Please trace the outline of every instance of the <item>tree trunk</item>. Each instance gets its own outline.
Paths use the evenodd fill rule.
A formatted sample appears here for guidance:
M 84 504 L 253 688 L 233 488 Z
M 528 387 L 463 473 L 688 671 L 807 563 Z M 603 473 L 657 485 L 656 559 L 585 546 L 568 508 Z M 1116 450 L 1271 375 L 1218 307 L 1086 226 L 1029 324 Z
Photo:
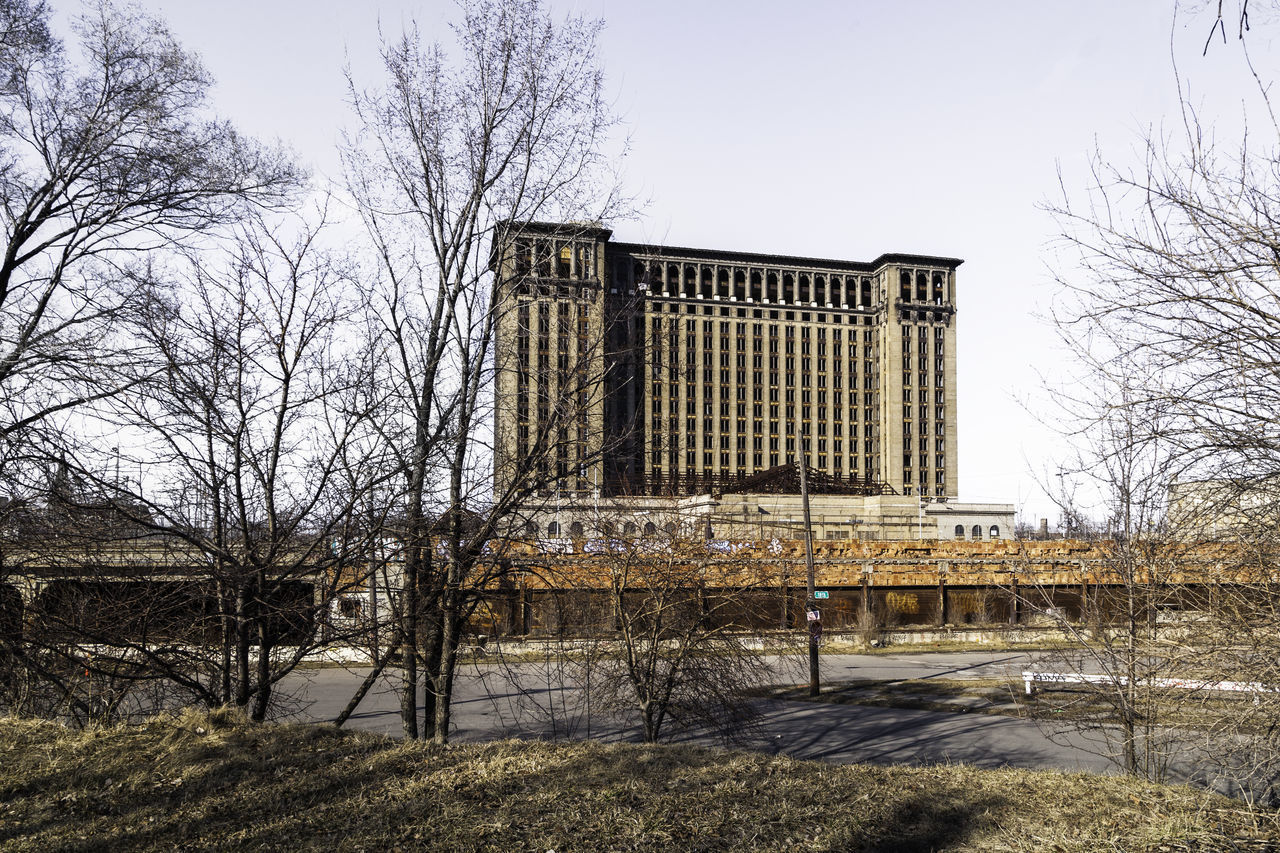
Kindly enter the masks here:
M 241 584 L 236 590 L 235 611 L 235 634 L 236 676 L 235 703 L 237 707 L 244 708 L 248 705 L 250 697 L 250 638 L 248 589 Z
M 418 578 L 418 552 L 421 546 L 415 539 L 405 569 L 404 589 L 402 597 L 403 641 L 401 649 L 402 678 L 401 711 L 403 734 L 407 738 L 416 740 L 419 736 L 417 699 L 418 683 Z
M 661 722 L 660 716 L 656 712 L 652 703 L 646 702 L 643 707 L 642 714 L 644 733 L 644 743 L 657 743 L 660 734 Z
M 1122 723 L 1124 735 L 1124 743 L 1123 747 L 1126 772 L 1137 777 L 1139 769 L 1137 757 L 1136 724 L 1138 693 L 1138 636 L 1140 615 L 1137 611 L 1138 604 L 1134 588 L 1132 568 L 1128 566 L 1127 613 L 1127 633 L 1125 653 L 1126 683 L 1123 689 L 1123 704 Z
M 260 621 L 258 634 L 259 638 L 259 654 L 257 664 L 257 683 L 251 718 L 255 722 L 263 722 L 266 718 L 271 695 L 270 663 L 269 656 L 270 648 L 265 626 Z
M 256 608 L 258 613 L 257 624 L 258 653 L 257 664 L 257 687 L 251 717 L 254 722 L 263 722 L 266 718 L 271 692 L 270 648 L 272 641 L 270 634 L 271 610 L 262 598 L 266 593 L 265 573 L 259 569 L 256 586 L 259 599 Z
M 435 741 L 436 724 L 437 694 L 435 683 L 439 676 L 442 656 L 443 639 L 441 631 L 442 623 L 439 612 L 439 599 L 437 595 L 430 611 L 424 614 L 423 638 L 420 645 L 422 665 L 426 678 L 427 689 L 423 691 L 423 712 L 424 728 L 423 737 Z
M 221 642 L 220 683 L 220 700 L 223 705 L 230 704 L 232 697 L 233 646 L 234 622 L 231 604 L 225 585 L 220 581 L 217 585 L 216 590 L 219 617 L 218 621 Z
M 1129 775 L 1138 776 L 1139 772 L 1136 743 L 1136 727 L 1132 712 L 1126 712 L 1123 716 L 1123 755 L 1125 770 Z
M 364 679 L 354 695 L 333 722 L 334 727 L 341 728 L 356 709 L 393 657 L 393 654 L 386 654 L 375 660 L 374 666 Z M 389 647 L 394 648 L 402 646 L 402 638 L 397 633 L 390 642 Z
M 448 742 L 451 708 L 451 697 L 457 658 L 456 654 L 462 628 L 458 610 L 459 602 L 451 591 L 446 590 L 441 609 L 441 634 L 439 668 L 433 681 L 435 706 L 433 742 L 442 745 Z

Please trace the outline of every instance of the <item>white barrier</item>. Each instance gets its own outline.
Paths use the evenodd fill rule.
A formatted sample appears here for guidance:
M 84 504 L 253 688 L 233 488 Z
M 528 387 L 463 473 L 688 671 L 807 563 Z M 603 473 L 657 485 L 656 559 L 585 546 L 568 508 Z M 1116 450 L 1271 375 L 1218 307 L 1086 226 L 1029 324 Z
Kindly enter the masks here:
M 1267 693 L 1277 692 L 1277 688 L 1258 682 L 1215 681 L 1168 678 L 1138 679 L 1139 685 L 1151 687 L 1230 692 Z M 1032 695 L 1034 682 L 1053 683 L 1102 684 L 1108 685 L 1115 684 L 1123 686 L 1128 684 L 1128 677 L 1075 673 L 1055 673 L 1022 671 L 1026 695 Z

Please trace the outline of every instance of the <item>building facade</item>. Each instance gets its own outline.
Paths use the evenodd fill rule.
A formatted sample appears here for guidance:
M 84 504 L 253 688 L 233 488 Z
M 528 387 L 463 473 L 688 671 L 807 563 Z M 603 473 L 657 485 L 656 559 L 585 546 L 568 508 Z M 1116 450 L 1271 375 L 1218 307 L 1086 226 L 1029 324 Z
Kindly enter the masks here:
M 595 225 L 528 223 L 512 229 L 493 254 L 499 294 L 495 430 L 496 486 L 505 489 L 515 477 L 530 476 L 563 497 L 706 494 L 795 461 L 804 447 L 810 467 L 852 494 L 953 499 L 958 493 L 956 359 L 958 259 L 889 253 L 870 261 L 850 261 L 615 242 L 610 231 Z

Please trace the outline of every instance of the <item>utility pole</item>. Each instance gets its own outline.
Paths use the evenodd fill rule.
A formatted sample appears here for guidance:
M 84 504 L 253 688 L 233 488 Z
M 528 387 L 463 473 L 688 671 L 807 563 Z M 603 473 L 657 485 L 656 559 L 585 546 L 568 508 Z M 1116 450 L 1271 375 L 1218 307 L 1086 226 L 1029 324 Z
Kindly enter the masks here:
M 818 696 L 820 691 L 819 676 L 819 640 L 821 633 L 821 619 L 815 596 L 815 577 L 809 497 L 807 482 L 807 447 L 801 435 L 799 467 L 805 542 L 807 593 L 805 608 L 807 625 L 809 633 L 809 696 L 814 697 Z

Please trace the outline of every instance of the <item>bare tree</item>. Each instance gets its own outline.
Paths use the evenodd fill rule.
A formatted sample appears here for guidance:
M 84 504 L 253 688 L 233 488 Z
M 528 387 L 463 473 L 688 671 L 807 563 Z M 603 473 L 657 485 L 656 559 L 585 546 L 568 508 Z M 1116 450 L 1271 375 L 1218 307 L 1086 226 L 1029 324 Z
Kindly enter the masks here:
M 1201 678 L 1200 661 L 1187 641 L 1196 637 L 1183 630 L 1170 630 L 1170 618 L 1185 604 L 1181 591 L 1194 557 L 1194 545 L 1167 524 L 1167 488 L 1180 460 L 1163 438 L 1168 422 L 1162 402 L 1147 399 L 1151 379 L 1122 364 L 1101 371 L 1096 365 L 1058 392 L 1063 424 L 1071 424 L 1076 453 L 1063 475 L 1071 480 L 1055 489 L 1070 538 L 1089 538 L 1095 558 L 1081 578 L 1080 612 L 1062 606 L 1049 587 L 1022 589 L 1022 607 L 1052 621 L 1073 644 L 1069 650 L 1044 654 L 1039 661 L 1040 669 L 1066 678 L 1071 690 L 1055 690 L 1032 702 L 1032 708 L 1056 730 L 1083 735 L 1127 773 L 1164 781 L 1174 755 L 1187 744 L 1178 727 L 1186 722 L 1186 710 L 1202 696 L 1166 687 L 1175 680 Z M 1094 499 L 1092 508 L 1080 505 L 1081 491 Z M 1103 516 L 1101 523 L 1088 520 L 1095 512 Z M 1096 536 L 1083 536 L 1080 531 L 1096 530 Z
M 417 666 L 426 668 L 427 733 L 440 742 L 447 739 L 457 647 L 480 590 L 500 565 L 485 554 L 486 545 L 505 529 L 506 515 L 531 492 L 536 460 L 528 456 L 496 490 L 488 439 L 492 430 L 491 396 L 504 282 L 495 272 L 521 223 L 547 218 L 564 221 L 601 218 L 617 204 L 602 149 L 614 124 L 605 100 L 595 45 L 600 23 L 576 16 L 555 21 L 538 0 L 478 0 L 464 3 L 452 47 L 424 43 L 415 26 L 383 46 L 385 87 L 369 91 L 351 83 L 358 127 L 344 150 L 348 184 L 364 219 L 377 260 L 379 315 L 388 342 L 378 376 L 401 401 L 401 416 L 387 421 L 384 431 L 403 484 L 397 535 L 407 544 L 402 599 L 405 733 L 418 736 Z M 557 418 L 571 417 L 561 402 L 556 401 Z
M 509 657 L 500 643 L 489 643 L 485 656 L 502 665 L 505 693 L 494 697 L 494 714 L 507 717 L 515 731 L 532 729 L 550 737 L 588 737 L 637 727 L 647 743 L 695 732 L 734 741 L 753 732 L 759 711 L 753 690 L 778 679 L 801 680 L 805 666 L 796 637 L 775 631 L 787 604 L 779 599 L 780 565 L 763 544 L 705 539 L 706 515 L 657 510 L 651 501 L 614 497 L 585 519 L 602 537 L 573 537 L 524 544 L 521 583 L 530 594 L 525 617 L 533 635 Z
M 361 328 L 349 321 L 358 311 L 355 269 L 319 246 L 320 226 L 254 219 L 239 229 L 239 243 L 224 265 L 213 267 L 205 257 L 190 259 L 170 297 L 153 300 L 138 331 L 160 363 L 159 377 L 125 398 L 125 422 L 139 425 L 156 449 L 152 462 L 172 471 L 163 500 L 148 501 L 169 531 L 206 555 L 221 589 L 224 646 L 234 650 L 234 665 L 221 667 L 221 693 L 243 707 L 252 702 L 252 718 L 265 717 L 273 684 L 302 659 L 310 643 L 294 642 L 283 659 L 273 658 L 274 632 L 281 628 L 278 601 L 303 582 L 315 589 L 303 610 L 313 616 L 322 614 L 338 593 L 362 581 L 368 544 L 379 525 L 368 523 L 368 490 L 378 483 L 371 423 L 378 406 L 367 380 L 369 363 L 360 343 Z M 250 673 L 250 646 L 257 648 L 255 671 Z
M 37 61 L 46 60 L 58 50 L 60 46 L 49 30 L 50 11 L 44 0 L 5 0 L 0 6 L 0 67 L 5 69 L 6 78 L 4 91 L 11 94 L 19 84 L 20 70 Z
M 1154 679 L 1158 667 L 1197 684 L 1253 684 L 1252 701 L 1235 703 L 1224 713 L 1220 691 L 1181 691 L 1176 719 L 1198 703 L 1206 713 L 1183 718 L 1204 748 L 1207 772 L 1230 775 L 1246 790 L 1267 792 L 1280 769 L 1280 754 L 1270 733 L 1280 720 L 1273 702 L 1275 645 L 1276 520 L 1280 517 L 1280 381 L 1280 186 L 1277 182 L 1280 134 L 1254 127 L 1233 145 L 1211 132 L 1188 105 L 1178 133 L 1145 139 L 1142 162 L 1133 168 L 1095 157 L 1092 183 L 1082 199 L 1068 195 L 1053 207 L 1071 263 L 1058 274 L 1064 295 L 1054 312 L 1054 321 L 1082 371 L 1078 382 L 1064 394 L 1080 419 L 1112 427 L 1110 444 L 1095 442 L 1089 473 L 1105 485 L 1102 493 L 1122 496 L 1113 513 L 1110 548 L 1138 570 L 1127 610 L 1132 617 L 1164 607 L 1183 611 L 1175 628 L 1143 630 L 1144 640 L 1107 660 L 1135 659 Z M 1160 584 L 1161 576 L 1181 575 L 1182 601 Z M 1107 466 L 1119 453 L 1144 462 L 1126 470 Z M 1134 767 L 1134 750 L 1126 748 L 1126 766 Z M 1173 693 L 1161 691 L 1161 702 L 1173 701 Z M 1184 586 L 1189 579 L 1203 582 L 1202 588 Z M 1159 721 L 1151 732 L 1169 734 Z
M 128 383 L 134 347 L 118 329 L 118 319 L 137 310 L 140 298 L 135 280 L 120 273 L 143 253 L 169 245 L 177 238 L 235 221 L 247 203 L 272 203 L 297 184 L 297 170 L 286 157 L 240 136 L 228 122 L 207 115 L 205 100 L 212 81 L 193 56 L 182 50 L 161 21 L 104 0 L 89 5 L 74 25 L 82 56 L 76 59 L 50 33 L 45 3 L 8 0 L 0 5 L 0 220 L 4 224 L 0 257 L 0 445 L 31 447 L 38 438 L 31 431 L 56 415 L 116 392 Z M 20 455 L 7 446 L 0 450 L 10 481 Z
M 192 254 L 169 266 L 148 268 L 138 290 L 150 294 L 134 319 L 140 375 L 96 415 L 116 429 L 117 453 L 127 470 L 147 470 L 137 481 L 82 467 L 73 472 L 88 488 L 64 490 L 59 502 L 81 514 L 101 506 L 117 528 L 81 523 L 85 559 L 69 560 L 65 535 L 51 538 L 67 575 L 92 583 L 98 606 L 114 613 L 106 622 L 76 608 L 49 611 L 61 655 L 77 669 L 170 686 L 168 701 L 240 705 L 257 721 L 273 709 L 274 685 L 328 637 L 321 629 L 339 595 L 365 585 L 371 544 L 383 524 L 369 514 L 384 465 L 370 455 L 379 446 L 371 426 L 379 404 L 368 383 L 369 363 L 362 345 L 354 268 L 319 245 L 320 226 L 293 219 L 251 217 L 237 229 L 238 240 L 220 256 L 208 251 Z M 153 623 L 167 595 L 187 595 L 187 625 L 179 632 L 139 629 Z M 140 568 L 135 579 L 103 559 L 114 546 L 128 551 L 126 564 Z M 24 638 L 25 661 L 54 648 L 36 632 Z
M 703 728 L 730 740 L 750 729 L 757 711 L 747 691 L 760 685 L 765 665 L 758 649 L 749 645 L 764 612 L 776 612 L 777 573 L 773 563 L 746 549 L 736 551 L 705 540 L 694 525 L 676 523 L 674 533 L 659 537 L 613 539 L 601 549 L 597 562 L 615 632 L 596 643 L 591 653 L 569 658 L 569 668 L 580 670 L 572 680 L 588 692 L 591 704 L 602 712 L 639 720 L 645 742 L 657 742 L 675 729 Z M 784 655 L 782 663 L 792 662 L 798 676 L 801 659 Z

